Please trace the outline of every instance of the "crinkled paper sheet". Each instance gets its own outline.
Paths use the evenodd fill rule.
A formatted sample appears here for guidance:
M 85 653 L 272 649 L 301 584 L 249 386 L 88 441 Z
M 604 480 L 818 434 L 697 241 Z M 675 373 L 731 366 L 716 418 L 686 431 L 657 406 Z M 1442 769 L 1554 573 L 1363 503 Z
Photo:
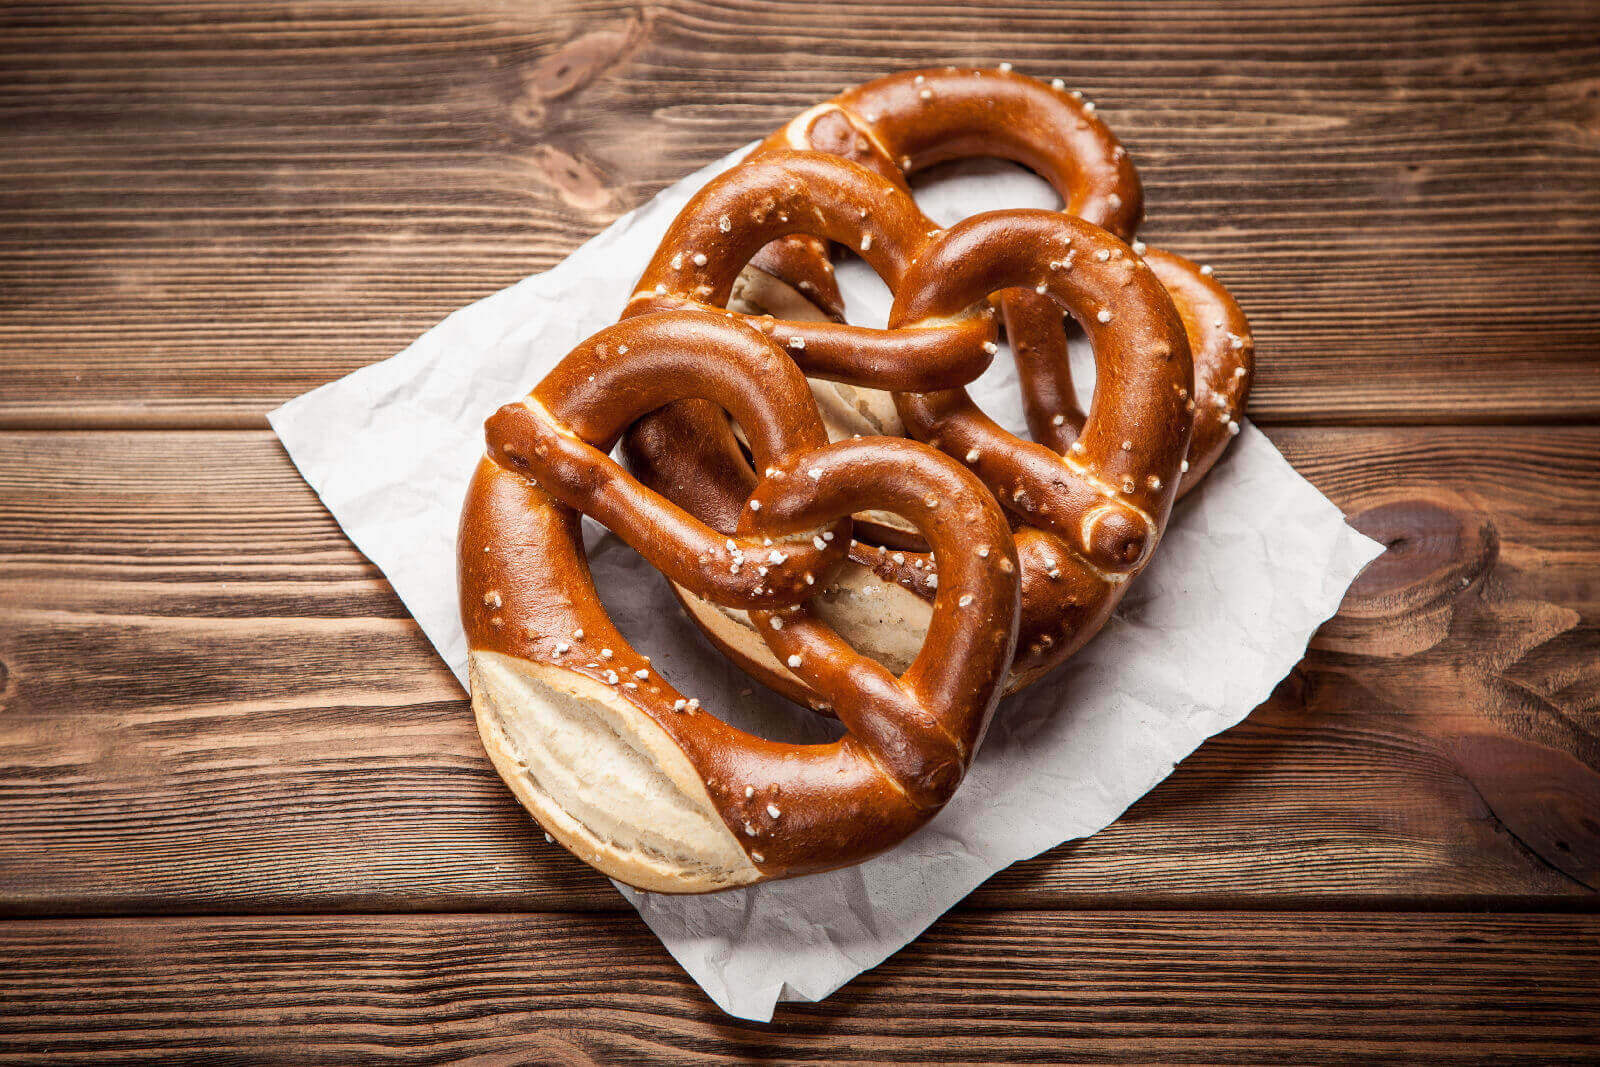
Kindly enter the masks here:
M 1297 474 L 1263 435 L 1248 424 L 1202 487 L 1179 505 L 1157 553 L 1101 635 L 1060 670 L 1000 706 L 986 741 L 958 795 L 928 827 L 890 853 L 851 869 L 699 897 L 676 897 L 619 888 L 674 956 L 722 1009 L 739 1017 L 769 1021 L 777 1000 L 819 1000 L 901 948 L 984 880 L 1010 864 L 1109 825 L 1207 738 L 1241 721 L 1298 662 L 1314 629 L 1334 613 L 1350 581 L 1383 547 L 1347 526 L 1337 508 Z M 465 680 L 466 645 L 457 611 L 454 566 L 458 513 L 470 473 L 482 451 L 482 421 L 499 406 L 523 395 L 576 343 L 613 321 L 665 229 L 691 193 L 742 155 L 744 148 L 679 182 L 581 247 L 558 266 L 457 311 L 398 355 L 294 399 L 269 417 L 296 465 L 358 547 L 379 566 L 458 678 Z M 735 724 L 787 740 L 833 737 L 833 726 L 776 699 L 723 661 L 684 620 L 664 581 L 614 537 L 586 522 L 586 535 L 601 596 L 623 631 L 680 688 Z M 1060 200 L 1039 179 L 1006 164 L 978 163 L 953 168 L 918 194 L 925 211 L 943 226 L 976 211 L 1002 207 L 1059 207 Z M 847 260 L 839 271 L 853 321 L 883 325 L 888 293 L 859 261 Z M 1004 352 L 973 393 L 1002 424 L 1020 433 L 1024 426 L 1009 359 Z M 1092 359 L 1079 345 L 1072 356 L 1082 382 L 1092 381 Z M 530 827 L 529 848 L 545 847 Z

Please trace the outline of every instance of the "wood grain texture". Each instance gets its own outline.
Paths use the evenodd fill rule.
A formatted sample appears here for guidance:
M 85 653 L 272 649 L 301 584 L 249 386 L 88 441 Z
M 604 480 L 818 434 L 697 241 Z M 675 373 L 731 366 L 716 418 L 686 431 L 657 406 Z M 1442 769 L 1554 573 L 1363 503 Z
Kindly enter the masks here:
M 1089 5 L 1019 0 L 982 4 L 527 0 L 86 0 L 0 9 L 0 1060 L 727 1062 L 1600 1062 L 1600 303 L 1600 8 L 1588 0 Z M 1201 750 L 1107 831 L 1003 872 L 906 950 L 819 1005 L 784 1007 L 772 1027 L 727 1020 L 703 997 L 605 881 L 541 839 L 482 758 L 461 693 L 377 571 L 356 553 L 265 432 L 265 409 L 398 349 L 450 311 L 554 262 L 658 188 L 855 81 L 912 64 L 1000 62 L 1081 86 L 1128 144 L 1147 182 L 1150 239 L 1215 263 L 1255 321 L 1262 363 L 1252 409 L 1294 463 L 1388 546 L 1271 701 Z
M 268 434 L 232 432 L 0 433 L 0 777 L 0 910 L 13 914 L 621 908 L 605 881 L 542 840 L 486 764 L 459 691 L 379 574 L 352 549 Z M 1600 866 L 1600 484 L 1594 477 L 1600 429 L 1547 428 L 1275 429 L 1275 443 L 1363 527 L 1393 547 L 1358 583 L 1296 672 L 1243 725 L 1211 741 L 1108 831 L 1002 873 L 973 897 L 975 906 L 1040 907 L 1595 906 Z
M 553 262 L 671 179 L 769 130 L 798 109 L 884 70 L 928 63 L 1005 61 L 1082 86 L 1129 145 L 1147 180 L 1151 239 L 1215 263 L 1254 320 L 1262 361 L 1252 409 L 1260 421 L 1322 424 L 1594 420 L 1600 412 L 1600 310 L 1592 296 L 1600 258 L 1600 7 L 1590 3 L 1151 3 L 1128 8 L 1019 1 L 966 5 L 667 0 L 657 3 L 318 2 L 283 5 L 188 0 L 178 3 L 7 4 L 0 17 L 0 346 L 0 426 L 254 426 L 281 400 L 396 351 L 448 312 Z
M 1162 1062 L 1347 1064 L 1353 1062 L 1513 1064 L 1592 1063 L 1600 1047 L 1600 918 L 1590 916 L 1153 914 L 1039 912 L 1024 914 L 965 913 L 947 917 L 910 947 L 820 1005 L 784 1005 L 770 1027 L 723 1017 L 687 980 L 634 916 L 465 915 L 16 922 L 0 925 L 0 1058 L 21 1064 L 70 1057 L 140 1061 L 185 1054 L 229 1062 L 292 1059 L 296 1062 L 509 1060 L 555 1063 L 784 1062 Z

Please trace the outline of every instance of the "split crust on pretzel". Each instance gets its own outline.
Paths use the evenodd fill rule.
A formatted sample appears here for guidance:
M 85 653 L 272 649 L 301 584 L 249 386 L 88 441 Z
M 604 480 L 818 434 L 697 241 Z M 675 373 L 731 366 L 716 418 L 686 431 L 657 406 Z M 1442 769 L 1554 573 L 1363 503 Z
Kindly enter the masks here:
M 1056 185 L 1067 210 L 1128 238 L 1139 223 L 1143 196 L 1131 160 L 1079 94 L 1008 72 L 943 68 L 880 78 L 800 115 L 752 153 L 751 161 L 809 148 L 849 159 L 908 196 L 906 174 L 933 163 L 972 156 L 999 156 L 1027 165 Z M 978 470 L 1008 505 L 1028 502 L 1028 486 L 1018 500 L 1015 461 L 1000 473 L 984 473 L 982 456 L 1022 458 L 1037 471 L 1049 469 L 1046 451 L 1072 459 L 1087 417 L 1073 397 L 1061 308 L 1053 298 L 1023 285 L 996 294 L 1022 383 L 1023 404 L 1035 445 L 1005 435 L 971 408 L 953 422 L 966 433 L 944 436 L 927 397 L 886 394 L 861 381 L 811 382 L 832 437 L 864 432 L 906 432 L 896 406 L 913 408 L 913 431 Z M 1185 494 L 1209 470 L 1235 433 L 1248 391 L 1253 351 L 1248 324 L 1232 297 L 1202 267 L 1139 243 L 1092 252 L 1150 269 L 1172 298 L 1193 354 L 1195 381 L 1176 395 L 1194 419 L 1193 437 L 1176 476 L 1157 479 Z M 928 596 L 926 558 L 891 515 L 857 516 L 860 529 L 886 552 L 855 545 L 856 560 L 817 600 L 851 639 L 893 668 L 918 646 L 921 604 Z M 1025 562 L 1022 642 L 1009 689 L 1021 688 L 1067 656 L 1099 629 L 1125 587 L 1125 573 L 1083 573 L 1056 538 L 1022 527 L 1018 546 Z M 769 327 L 781 336 L 802 318 L 843 318 L 828 258 L 824 232 L 786 235 L 762 247 L 735 283 L 736 306 L 747 312 L 775 311 L 786 322 Z M 628 439 L 629 464 L 710 521 L 725 509 L 718 499 L 737 490 L 737 473 L 725 457 L 717 477 L 701 481 L 690 473 L 708 457 L 698 435 L 669 447 L 654 447 L 648 430 Z M 679 588 L 685 606 L 715 644 L 752 674 L 794 699 L 817 703 L 750 632 L 741 612 L 715 607 Z M 897 275 L 873 263 L 898 294 Z M 674 255 L 670 233 L 656 262 Z M 790 203 L 786 215 L 805 215 Z
M 505 407 L 488 422 L 489 449 L 474 475 L 462 516 L 458 565 L 461 613 L 467 630 L 473 703 L 482 739 L 499 773 L 548 833 L 600 871 L 646 890 L 703 892 L 856 863 L 900 841 L 937 812 L 957 788 L 993 712 L 1016 641 L 1019 567 L 1009 528 L 990 494 L 962 467 L 927 446 L 895 438 L 828 443 L 799 369 L 760 333 L 720 315 L 690 311 L 630 318 L 581 344 L 525 401 Z M 745 604 L 766 645 L 814 692 L 825 694 L 849 732 L 831 745 L 792 745 L 767 741 L 730 727 L 672 687 L 618 632 L 598 601 L 582 546 L 579 513 L 602 517 L 633 548 L 708 599 Z M 932 547 L 947 580 L 932 604 L 925 648 L 897 675 L 850 649 L 805 601 L 814 580 L 826 581 L 849 539 L 848 515 L 873 504 L 910 518 Z M 624 428 L 651 407 L 688 398 L 723 406 L 739 421 L 765 474 L 743 499 L 732 534 L 708 539 L 698 521 L 649 493 L 605 456 Z

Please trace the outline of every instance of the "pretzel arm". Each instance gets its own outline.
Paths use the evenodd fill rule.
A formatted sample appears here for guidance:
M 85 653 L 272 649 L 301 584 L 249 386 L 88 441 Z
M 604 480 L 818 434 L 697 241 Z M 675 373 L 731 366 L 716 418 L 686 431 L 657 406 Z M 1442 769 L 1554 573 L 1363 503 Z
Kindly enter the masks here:
M 738 316 L 782 347 L 806 376 L 888 391 L 952 388 L 969 383 L 981 375 L 997 351 L 994 325 L 986 309 L 978 309 L 972 316 L 935 327 L 887 331 L 841 323 L 777 319 L 770 316 Z M 629 314 L 686 308 L 703 309 L 710 305 L 645 292 L 629 304 Z
M 1027 289 L 1013 288 L 998 294 L 1005 330 L 1017 371 L 1024 415 L 1033 441 L 1059 454 L 1067 451 L 1081 430 L 1087 417 L 1077 401 L 1069 365 L 1067 340 L 1060 306 L 1052 299 Z
M 1182 319 L 1194 359 L 1195 378 L 1194 401 L 1195 431 L 1185 461 L 1178 494 L 1181 498 L 1203 479 L 1241 428 L 1239 421 L 1248 399 L 1254 368 L 1254 344 L 1248 320 L 1231 294 L 1203 267 L 1174 253 L 1146 248 L 1142 257 L 1166 289 Z

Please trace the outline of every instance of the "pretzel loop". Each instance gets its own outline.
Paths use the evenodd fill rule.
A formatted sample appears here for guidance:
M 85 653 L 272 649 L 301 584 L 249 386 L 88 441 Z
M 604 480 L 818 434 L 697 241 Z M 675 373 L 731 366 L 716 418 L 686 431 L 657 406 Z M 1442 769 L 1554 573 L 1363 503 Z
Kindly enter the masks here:
M 716 601 L 745 608 L 797 602 L 810 594 L 812 582 L 831 573 L 843 556 L 850 528 L 846 518 L 827 527 L 792 531 L 776 547 L 760 539 L 728 538 L 641 484 L 606 455 L 633 420 L 668 403 L 689 398 L 707 398 L 730 412 L 746 431 L 755 458 L 763 468 L 787 464 L 827 440 L 802 374 L 758 332 L 710 313 L 688 312 L 637 317 L 599 332 L 570 353 L 524 401 L 504 407 L 485 424 L 491 456 L 534 478 L 558 499 L 600 521 L 674 581 Z
M 1014 545 L 991 498 L 961 468 L 925 448 L 894 438 L 864 438 L 836 443 L 807 453 L 796 472 L 775 471 L 758 485 L 741 517 L 740 533 L 777 535 L 870 508 L 886 509 L 911 521 L 928 539 L 945 579 L 924 642 L 916 658 L 898 678 L 854 649 L 804 605 L 751 612 L 751 620 L 769 648 L 815 691 L 822 694 L 855 736 L 865 739 L 914 804 L 926 808 L 944 802 L 959 780 L 977 743 L 983 719 L 971 708 L 973 678 L 1006 671 L 1014 645 L 1014 616 L 1017 609 L 1018 569 Z
M 756 251 L 781 236 L 802 232 L 855 248 L 894 291 L 912 262 L 923 252 L 938 228 L 921 213 L 906 189 L 846 160 L 811 152 L 776 152 L 734 168 L 705 186 L 680 212 L 642 276 L 625 314 L 689 307 L 725 308 L 741 270 Z M 874 388 L 951 387 L 973 380 L 987 367 L 995 350 L 996 326 L 982 299 L 940 318 L 902 330 L 881 331 L 839 323 L 751 318 L 750 323 L 774 338 L 807 374 Z
M 937 239 L 906 275 L 891 312 L 890 327 L 936 318 L 990 293 L 1022 285 L 1052 299 L 1081 323 L 1093 346 L 1098 370 L 1094 403 L 1085 428 L 1066 456 L 1010 435 L 981 413 L 963 389 L 895 395 L 897 409 L 909 432 L 966 461 L 1008 509 L 1026 523 L 1057 534 L 1090 566 L 1109 575 L 1131 573 L 1145 562 L 1173 500 L 1192 421 L 1184 402 L 1194 384 L 1186 335 L 1166 293 L 1140 259 L 1110 233 L 1071 216 L 1041 211 L 1003 211 L 978 215 L 962 221 Z
M 1062 196 L 1067 213 L 1087 219 L 1127 240 L 1137 228 L 1142 214 L 1142 186 L 1130 157 L 1081 94 L 1003 70 L 947 67 L 904 72 L 875 79 L 803 112 L 762 143 L 752 157 L 787 150 L 814 150 L 850 159 L 903 188 L 909 175 L 939 162 L 976 157 L 998 157 L 1018 162 L 1046 178 Z M 829 265 L 826 246 L 813 238 L 790 237 L 766 246 L 751 264 L 797 286 L 834 318 L 843 318 L 843 305 Z M 1001 304 L 1020 315 L 1037 315 L 1049 305 L 1024 289 L 1005 293 Z

